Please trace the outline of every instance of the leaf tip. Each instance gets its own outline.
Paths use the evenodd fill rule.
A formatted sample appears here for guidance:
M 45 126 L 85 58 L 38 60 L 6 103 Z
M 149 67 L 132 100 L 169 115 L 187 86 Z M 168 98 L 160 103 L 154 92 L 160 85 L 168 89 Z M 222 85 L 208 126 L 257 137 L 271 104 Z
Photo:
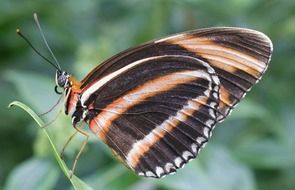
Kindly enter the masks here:
M 10 108 L 14 106 L 15 105 L 15 101 L 14 101 L 10 103 L 9 102 L 8 108 Z

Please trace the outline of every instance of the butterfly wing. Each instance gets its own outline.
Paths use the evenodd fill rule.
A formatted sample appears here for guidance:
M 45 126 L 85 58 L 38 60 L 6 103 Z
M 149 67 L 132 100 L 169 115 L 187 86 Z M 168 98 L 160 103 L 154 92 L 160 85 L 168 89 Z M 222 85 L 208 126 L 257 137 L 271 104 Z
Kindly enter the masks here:
M 94 93 L 93 106 L 96 110 L 94 116 L 90 120 L 90 129 L 111 147 L 128 166 L 139 174 L 152 177 L 159 177 L 172 172 L 183 165 L 196 156 L 199 150 L 211 135 L 211 131 L 215 124 L 217 119 L 217 110 L 219 99 L 218 95 L 219 89 L 219 81 L 213 69 L 206 63 L 198 59 L 186 56 L 174 55 L 164 55 L 151 57 L 128 64 L 128 69 L 120 69 L 113 73 L 111 80 L 99 80 L 106 82 Z
M 246 92 L 250 90 L 252 86 L 258 82 L 266 70 L 273 50 L 272 43 L 268 37 L 262 33 L 254 30 L 230 27 L 219 27 L 196 30 L 179 34 L 153 41 L 125 51 L 111 58 L 100 65 L 91 72 L 82 82 L 82 88 L 88 89 L 92 83 L 105 76 L 127 65 L 132 62 L 152 56 L 167 55 L 181 55 L 194 57 L 202 60 L 208 63 L 215 71 L 219 78 L 221 83 L 219 112 L 218 120 L 221 121 L 226 117 L 237 103 L 244 97 Z
M 187 161 L 196 156 L 199 150 L 211 135 L 211 131 L 217 121 L 222 121 L 245 94 L 261 77 L 266 70 L 272 51 L 272 45 L 269 39 L 263 34 L 252 30 L 236 28 L 211 28 L 183 33 L 144 44 L 135 48 L 127 50 L 111 58 L 93 70 L 82 82 L 81 104 L 89 109 L 88 117 L 91 130 L 112 148 L 126 164 L 138 174 L 153 177 L 159 177 L 173 172 L 178 168 L 183 166 Z

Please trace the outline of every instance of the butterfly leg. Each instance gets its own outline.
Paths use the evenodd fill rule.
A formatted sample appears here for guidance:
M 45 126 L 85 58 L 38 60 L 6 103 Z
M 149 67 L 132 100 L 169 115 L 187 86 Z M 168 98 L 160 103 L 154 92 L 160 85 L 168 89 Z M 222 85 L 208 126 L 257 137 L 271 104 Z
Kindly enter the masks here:
M 50 121 L 42 126 L 41 127 L 41 128 L 45 128 L 49 126 L 54 122 L 56 121 L 62 110 L 62 108 L 60 109 L 59 110 L 55 117 Z
M 79 131 L 74 131 L 76 132 L 72 134 L 69 138 L 64 145 L 60 154 L 60 158 L 63 159 L 63 156 L 66 148 L 70 142 L 78 132 Z
M 50 125 L 55 121 L 56 121 L 57 118 L 63 109 L 63 107 L 60 107 L 58 110 L 58 112 L 54 118 L 54 119 L 45 124 L 40 128 L 43 128 L 48 127 Z M 55 104 L 46 112 L 38 115 L 38 116 L 42 116 L 47 114 L 57 107 L 58 105 L 62 99 L 63 95 L 61 95 Z M 70 90 L 65 96 L 64 101 L 62 105 L 62 106 L 65 105 L 65 101 L 67 100 L 70 93 L 69 94 Z
M 86 138 L 82 144 L 80 149 L 78 153 L 75 158 L 72 168 L 70 171 L 70 178 L 72 178 L 74 172 L 78 161 L 80 156 L 82 153 L 85 147 L 88 142 L 89 138 L 89 136 L 86 132 L 79 128 L 75 125 L 74 124 L 74 128 L 77 130 L 77 134 L 78 132 L 86 137 Z
M 55 109 L 60 102 L 63 96 L 61 95 L 53 106 L 47 111 L 43 113 L 37 115 L 40 117 L 41 117 L 49 113 Z

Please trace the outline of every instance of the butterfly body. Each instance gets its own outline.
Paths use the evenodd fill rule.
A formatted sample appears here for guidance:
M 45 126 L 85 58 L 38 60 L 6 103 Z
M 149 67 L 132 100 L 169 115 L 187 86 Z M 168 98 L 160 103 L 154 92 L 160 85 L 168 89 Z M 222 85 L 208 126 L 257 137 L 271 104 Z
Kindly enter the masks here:
M 88 123 L 92 132 L 108 145 L 125 164 L 139 175 L 158 178 L 174 172 L 190 160 L 195 157 L 211 136 L 213 128 L 226 117 L 245 94 L 263 75 L 268 65 L 272 51 L 272 44 L 268 37 L 261 33 L 253 30 L 238 28 L 230 28 L 222 27 L 204 29 L 187 32 L 156 40 L 125 51 L 105 61 L 88 74 L 81 82 L 77 82 L 73 77 L 65 72 L 57 73 L 57 85 L 64 88 L 66 97 L 65 112 L 72 117 L 72 122 L 74 126 L 81 121 Z

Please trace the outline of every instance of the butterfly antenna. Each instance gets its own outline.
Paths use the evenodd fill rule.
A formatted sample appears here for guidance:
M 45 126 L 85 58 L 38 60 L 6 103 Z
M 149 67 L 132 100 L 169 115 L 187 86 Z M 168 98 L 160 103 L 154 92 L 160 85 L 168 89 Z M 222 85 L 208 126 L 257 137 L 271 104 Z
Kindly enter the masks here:
M 43 40 L 46 46 L 55 62 L 57 67 L 60 68 L 57 70 L 61 70 L 60 64 L 59 63 L 51 49 L 50 46 L 49 46 L 44 34 L 38 19 L 37 13 L 34 13 L 34 19 L 37 25 Z
M 54 67 L 59 71 L 61 71 L 60 67 L 56 67 L 58 66 L 53 63 L 39 52 L 32 44 L 21 32 L 19 28 L 17 28 L 16 31 L 19 36 L 24 40 L 26 41 L 26 42 L 35 52 L 36 53 L 46 61 Z

